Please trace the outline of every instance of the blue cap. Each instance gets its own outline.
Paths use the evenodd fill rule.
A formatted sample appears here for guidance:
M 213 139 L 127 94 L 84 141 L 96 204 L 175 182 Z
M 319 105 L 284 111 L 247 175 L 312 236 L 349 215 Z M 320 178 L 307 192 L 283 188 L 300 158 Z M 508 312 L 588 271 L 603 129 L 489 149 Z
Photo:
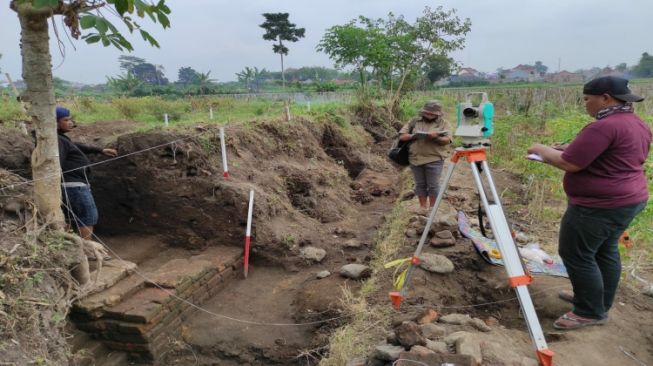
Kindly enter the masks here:
M 56 118 L 57 122 L 61 119 L 67 117 L 69 117 L 71 114 L 69 109 L 62 107 L 56 107 Z

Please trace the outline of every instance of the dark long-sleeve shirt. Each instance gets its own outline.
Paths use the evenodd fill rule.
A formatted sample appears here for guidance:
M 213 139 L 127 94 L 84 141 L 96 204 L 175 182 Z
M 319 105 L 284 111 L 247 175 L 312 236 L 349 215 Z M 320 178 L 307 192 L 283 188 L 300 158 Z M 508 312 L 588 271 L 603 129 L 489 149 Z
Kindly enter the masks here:
M 90 164 L 89 160 L 85 154 L 92 153 L 101 153 L 103 149 L 74 142 L 63 133 L 59 132 L 58 136 L 59 156 L 64 182 L 73 182 L 88 183 L 87 177 L 90 177 L 90 168 L 80 168 Z

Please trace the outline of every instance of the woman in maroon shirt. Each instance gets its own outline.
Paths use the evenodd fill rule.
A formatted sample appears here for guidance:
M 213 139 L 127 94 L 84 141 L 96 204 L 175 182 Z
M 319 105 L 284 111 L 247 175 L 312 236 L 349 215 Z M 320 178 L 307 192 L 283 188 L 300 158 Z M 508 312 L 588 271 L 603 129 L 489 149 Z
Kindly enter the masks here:
M 565 171 L 563 185 L 568 198 L 568 207 L 561 221 L 559 237 L 559 253 L 567 269 L 574 293 L 561 292 L 560 297 L 573 303 L 573 310 L 563 315 L 554 323 L 554 327 L 560 329 L 574 329 L 590 325 L 601 325 L 607 321 L 609 310 L 613 303 L 621 272 L 620 256 L 618 250 L 618 239 L 636 215 L 645 208 L 648 198 L 648 188 L 643 166 L 648 154 L 651 141 L 651 130 L 633 111 L 632 102 L 641 102 L 643 98 L 632 94 L 625 79 L 609 76 L 595 79 L 585 84 L 583 91 L 586 110 L 596 120 L 583 128 L 569 145 L 555 148 L 539 144 L 530 147 L 527 153 L 539 155 L 543 162 Z

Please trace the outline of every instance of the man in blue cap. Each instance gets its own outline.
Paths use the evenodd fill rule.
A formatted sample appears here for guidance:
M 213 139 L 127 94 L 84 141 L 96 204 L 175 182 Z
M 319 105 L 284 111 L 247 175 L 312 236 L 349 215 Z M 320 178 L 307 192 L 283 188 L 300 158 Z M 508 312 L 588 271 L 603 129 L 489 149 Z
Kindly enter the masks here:
M 65 205 L 64 210 L 68 225 L 74 225 L 83 239 L 91 239 L 94 227 L 98 220 L 98 211 L 91 193 L 89 181 L 90 171 L 90 162 L 86 155 L 90 153 L 101 154 L 111 157 L 117 156 L 117 150 L 109 148 L 99 148 L 74 142 L 65 134 L 76 127 L 69 109 L 57 106 L 56 110 L 59 156 L 62 173 L 62 197 Z
M 626 79 L 607 75 L 585 83 L 583 91 L 586 111 L 595 121 L 586 125 L 568 146 L 553 147 L 537 144 L 528 149 L 528 153 L 539 155 L 544 162 L 565 171 L 563 186 L 569 202 L 565 213 L 561 220 L 559 238 L 559 253 L 567 269 L 574 292 L 561 292 L 560 297 L 573 303 L 573 310 L 561 316 L 554 324 L 554 328 L 569 330 L 591 325 L 600 325 L 605 323 L 614 300 L 621 273 L 620 255 L 618 249 L 618 240 L 635 216 L 643 210 L 648 200 L 647 181 L 643 167 L 648 154 L 652 138 L 651 129 L 633 111 L 633 102 L 641 102 L 644 98 L 631 93 Z

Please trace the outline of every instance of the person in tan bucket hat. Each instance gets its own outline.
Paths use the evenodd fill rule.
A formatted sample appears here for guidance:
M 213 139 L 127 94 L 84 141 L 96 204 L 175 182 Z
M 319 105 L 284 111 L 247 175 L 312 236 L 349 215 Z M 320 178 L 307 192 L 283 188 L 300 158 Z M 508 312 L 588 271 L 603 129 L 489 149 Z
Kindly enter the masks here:
M 449 135 L 449 125 L 443 117 L 442 105 L 437 100 L 431 100 L 426 102 L 420 111 L 420 115 L 403 126 L 399 132 L 401 141 L 412 141 L 409 150 L 409 161 L 415 184 L 414 190 L 419 202 L 420 209 L 424 214 L 429 207 L 433 207 L 439 188 L 439 182 L 444 162 L 448 154 L 447 146 L 453 141 Z

